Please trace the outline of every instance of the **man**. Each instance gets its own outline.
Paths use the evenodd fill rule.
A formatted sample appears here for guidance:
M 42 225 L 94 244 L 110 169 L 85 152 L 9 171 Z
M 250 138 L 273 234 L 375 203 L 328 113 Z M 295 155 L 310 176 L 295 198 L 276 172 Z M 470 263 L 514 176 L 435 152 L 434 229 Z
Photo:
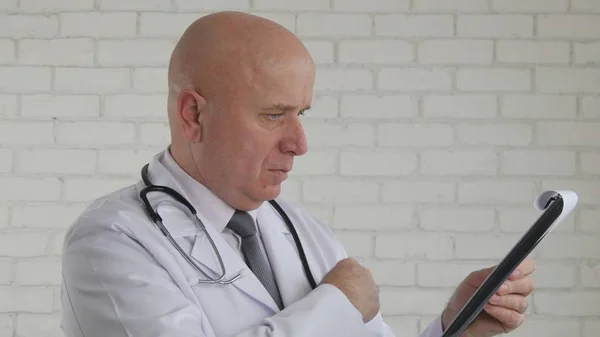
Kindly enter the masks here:
M 149 163 L 147 179 L 96 200 L 69 229 L 63 249 L 62 327 L 68 337 L 172 337 L 345 336 L 394 336 L 380 313 L 378 289 L 369 271 L 348 257 L 326 225 L 314 219 L 302 210 L 278 198 L 281 184 L 291 169 L 294 157 L 306 154 L 307 146 L 300 115 L 311 106 L 315 69 L 311 57 L 297 37 L 276 23 L 248 14 L 233 12 L 222 12 L 206 16 L 193 23 L 184 33 L 173 52 L 169 67 L 168 116 L 172 137 L 170 146 Z M 470 337 L 486 337 L 513 330 L 522 324 L 528 296 L 532 290 L 533 262 L 527 260 L 485 308 L 485 312 L 464 333 Z M 439 337 L 468 298 L 492 269 L 471 273 L 459 287 L 440 316 L 427 327 L 423 337 Z M 194 215 L 173 197 L 161 192 L 149 192 L 146 200 L 139 195 L 148 184 L 164 185 L 175 190 L 191 203 L 206 231 L 192 221 Z M 293 231 L 285 226 L 284 218 L 269 201 L 276 199 L 292 221 L 302 244 L 297 246 Z M 316 284 L 311 287 L 300 259 L 303 250 Z M 145 206 L 157 211 L 165 230 L 154 225 Z M 221 277 L 224 282 L 205 283 Z

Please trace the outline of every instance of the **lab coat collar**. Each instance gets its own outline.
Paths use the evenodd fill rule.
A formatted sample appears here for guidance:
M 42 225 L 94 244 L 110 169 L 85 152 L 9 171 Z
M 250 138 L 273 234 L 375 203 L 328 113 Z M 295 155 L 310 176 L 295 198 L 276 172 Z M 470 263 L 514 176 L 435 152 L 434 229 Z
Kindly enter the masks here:
M 207 187 L 186 173 L 174 159 L 170 152 L 169 146 L 161 155 L 157 157 L 158 163 L 160 163 L 177 184 L 180 191 L 187 196 L 188 200 L 202 217 L 207 225 L 213 226 L 218 232 L 222 232 L 235 212 L 235 210 L 222 199 L 216 195 Z M 247 211 L 252 217 L 256 225 L 257 218 L 257 210 Z

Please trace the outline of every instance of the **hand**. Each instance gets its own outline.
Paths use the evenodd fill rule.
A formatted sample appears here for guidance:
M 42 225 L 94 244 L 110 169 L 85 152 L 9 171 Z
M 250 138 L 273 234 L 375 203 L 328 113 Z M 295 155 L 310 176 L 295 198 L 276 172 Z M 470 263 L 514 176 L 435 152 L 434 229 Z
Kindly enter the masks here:
M 355 259 L 347 258 L 338 262 L 334 268 L 323 278 L 322 283 L 327 283 L 333 285 L 342 291 L 348 299 L 357 309 L 363 315 L 363 322 L 368 322 L 376 316 L 380 309 L 379 294 L 379 290 L 373 278 L 372 273 L 361 265 Z
M 534 285 L 531 276 L 535 269 L 535 264 L 530 258 L 526 258 L 509 278 L 484 307 L 484 310 L 480 314 L 463 333 L 460 337 L 489 337 L 504 333 L 508 333 L 521 326 L 524 321 L 524 315 L 528 307 L 527 297 L 534 291 Z M 485 279 L 492 271 L 494 267 L 490 267 L 472 273 L 459 285 L 442 315 L 442 326 L 445 331 L 458 312 Z

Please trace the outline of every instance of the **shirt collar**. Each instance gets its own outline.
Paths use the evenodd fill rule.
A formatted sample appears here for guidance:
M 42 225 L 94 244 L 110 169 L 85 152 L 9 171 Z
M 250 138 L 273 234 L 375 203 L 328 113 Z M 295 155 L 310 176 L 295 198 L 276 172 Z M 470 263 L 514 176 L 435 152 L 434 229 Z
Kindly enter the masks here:
M 182 194 L 187 196 L 190 202 L 196 209 L 199 216 L 206 220 L 207 224 L 213 226 L 217 231 L 222 232 L 233 215 L 236 210 L 215 194 L 208 188 L 185 172 L 181 167 L 174 159 L 170 153 L 170 147 L 164 151 L 163 155 L 158 158 L 160 162 L 175 181 L 176 185 L 184 189 Z M 256 225 L 258 209 L 246 212 L 251 215 Z

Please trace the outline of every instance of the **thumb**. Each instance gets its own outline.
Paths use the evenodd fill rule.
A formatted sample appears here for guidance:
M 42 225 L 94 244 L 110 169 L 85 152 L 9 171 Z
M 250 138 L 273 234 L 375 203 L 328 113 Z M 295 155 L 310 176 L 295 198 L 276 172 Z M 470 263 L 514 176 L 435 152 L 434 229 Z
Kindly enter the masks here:
M 472 272 L 467 276 L 463 282 L 464 283 L 469 286 L 475 288 L 479 287 L 494 269 L 497 266 L 494 266 L 486 268 L 476 271 Z

